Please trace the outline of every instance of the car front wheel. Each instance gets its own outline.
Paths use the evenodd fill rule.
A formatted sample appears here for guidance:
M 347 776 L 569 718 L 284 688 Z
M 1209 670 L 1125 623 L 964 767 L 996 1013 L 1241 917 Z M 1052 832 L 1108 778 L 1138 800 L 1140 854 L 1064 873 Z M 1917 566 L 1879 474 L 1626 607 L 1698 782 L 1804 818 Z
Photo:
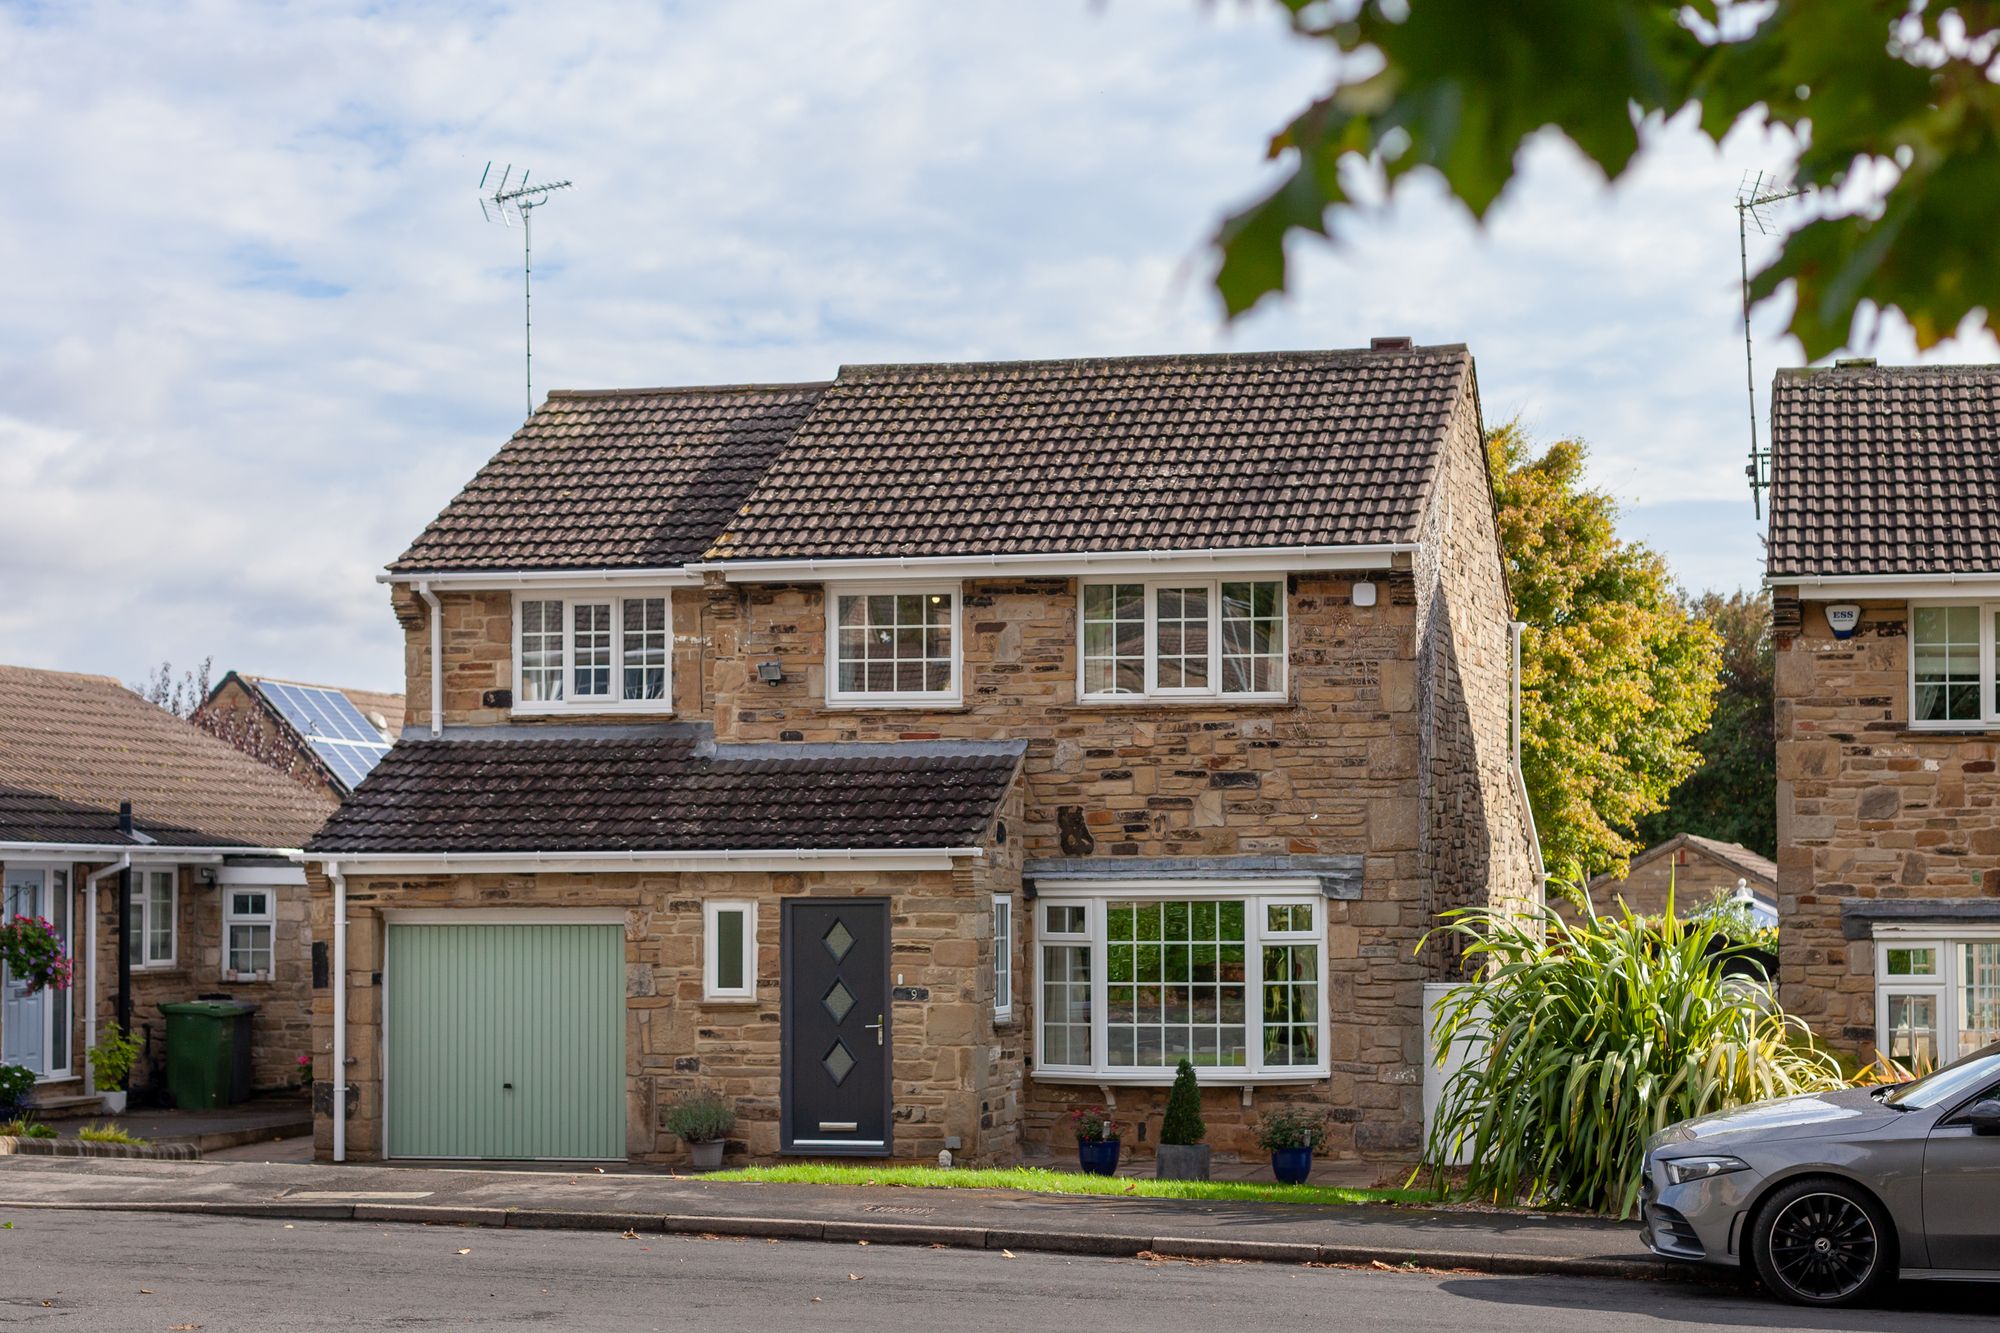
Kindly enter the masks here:
M 1796 1181 L 1773 1194 L 1758 1211 L 1751 1237 L 1751 1256 L 1760 1279 L 1773 1294 L 1796 1304 L 1837 1307 L 1862 1300 L 1895 1272 L 1895 1243 L 1889 1220 L 1875 1201 L 1860 1189 L 1832 1178 Z

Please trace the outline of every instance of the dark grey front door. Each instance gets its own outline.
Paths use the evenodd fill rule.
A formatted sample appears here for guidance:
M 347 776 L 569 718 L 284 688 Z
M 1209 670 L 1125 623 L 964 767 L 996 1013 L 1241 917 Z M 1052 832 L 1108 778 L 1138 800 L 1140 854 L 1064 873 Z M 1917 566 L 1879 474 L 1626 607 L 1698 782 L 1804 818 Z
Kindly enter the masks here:
M 806 1155 L 887 1155 L 890 1145 L 891 1032 L 887 901 L 879 899 L 792 899 L 783 904 L 782 1000 L 784 1053 L 782 1150 Z

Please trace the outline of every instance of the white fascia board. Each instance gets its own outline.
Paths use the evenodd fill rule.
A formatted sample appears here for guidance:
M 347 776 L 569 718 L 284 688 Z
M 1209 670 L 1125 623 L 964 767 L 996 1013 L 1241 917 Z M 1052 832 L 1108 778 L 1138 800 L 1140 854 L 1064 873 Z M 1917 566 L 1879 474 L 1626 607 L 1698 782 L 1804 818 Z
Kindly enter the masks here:
M 1936 573 L 1893 575 L 1814 576 L 1810 575 L 1768 576 L 1762 581 L 1767 590 L 1782 587 L 1795 588 L 1801 600 L 1822 601 L 1959 597 L 1985 600 L 2000 598 L 2000 571 L 1969 571 L 1960 573 Z
M 691 572 L 720 572 L 728 583 L 751 583 L 790 579 L 833 582 L 911 579 L 961 579 L 1003 576 L 1010 573 L 1049 575 L 1128 575 L 1169 574 L 1193 576 L 1326 570 L 1374 570 L 1386 568 L 1421 549 L 1413 542 L 1365 545 L 1232 548 L 1174 551 L 1121 551 L 840 559 L 731 560 L 687 566 Z
M 804 871 L 887 871 L 950 870 L 955 860 L 984 857 L 984 850 L 975 846 L 907 849 L 756 849 L 700 851 L 570 852 L 319 854 L 306 857 L 312 863 L 337 867 L 348 876 L 425 875 L 448 873 L 667 873 L 694 872 L 793 873 Z
M 130 854 L 133 865 L 184 864 L 215 864 L 230 856 L 269 857 L 296 856 L 295 850 L 240 847 L 186 847 L 157 845 L 48 843 L 0 841 L 0 859 L 65 858 L 84 860 L 113 860 Z
M 703 582 L 693 566 L 516 571 L 498 570 L 419 572 L 410 573 L 386 571 L 377 575 L 379 584 L 407 584 L 428 583 L 432 588 L 472 591 L 509 590 L 535 586 L 577 587 L 638 585 L 653 587 L 697 587 Z
M 217 883 L 224 886 L 303 886 L 306 882 L 303 866 L 297 863 L 281 866 L 221 866 L 217 872 Z

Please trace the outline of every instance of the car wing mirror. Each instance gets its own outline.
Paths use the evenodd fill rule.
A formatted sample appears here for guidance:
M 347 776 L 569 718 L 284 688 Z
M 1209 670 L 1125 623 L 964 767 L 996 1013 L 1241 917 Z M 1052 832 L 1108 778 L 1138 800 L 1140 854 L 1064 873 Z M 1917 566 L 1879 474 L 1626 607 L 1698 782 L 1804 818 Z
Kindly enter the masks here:
M 1959 1119 L 1970 1127 L 1976 1135 L 1989 1136 L 2000 1136 L 2000 1098 L 1989 1097 L 1980 1099 L 1969 1106 Z

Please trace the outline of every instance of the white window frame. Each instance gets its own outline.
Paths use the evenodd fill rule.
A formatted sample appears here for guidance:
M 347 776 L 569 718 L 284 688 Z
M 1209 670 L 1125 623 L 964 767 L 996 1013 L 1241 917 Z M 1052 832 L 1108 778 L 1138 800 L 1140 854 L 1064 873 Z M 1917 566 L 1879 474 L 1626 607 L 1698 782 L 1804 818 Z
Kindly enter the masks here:
M 1876 1051 L 1886 1056 L 1889 1051 L 1889 997 L 1898 995 L 1931 997 L 1936 1004 L 1938 1062 L 1940 1066 L 1959 1058 L 1963 994 L 1959 945 L 2000 942 L 2000 925 L 1881 925 L 1874 930 L 1875 1007 Z M 1927 976 L 1899 976 L 1888 973 L 1888 956 L 1890 949 L 1931 949 L 1936 960 L 1935 974 Z
M 755 1002 L 758 982 L 757 967 L 757 904 L 750 901 L 708 901 L 703 904 L 703 983 L 704 999 L 713 1002 Z M 737 987 L 725 987 L 720 984 L 720 940 L 717 918 L 725 911 L 743 914 L 741 969 L 743 984 Z
M 996 1022 L 1012 1021 L 1014 1013 L 1014 945 L 1013 894 L 996 892 L 992 895 L 993 915 L 994 971 L 995 985 L 993 1015 Z
M 824 594 L 825 610 L 824 693 L 828 707 L 860 709 L 930 709 L 958 707 L 963 701 L 963 583 L 877 583 L 847 582 L 826 584 Z M 948 595 L 951 599 L 950 633 L 951 641 L 950 684 L 945 691 L 851 691 L 840 688 L 839 603 L 844 596 L 925 596 Z
M 1182 702 L 1262 703 L 1283 702 L 1289 698 L 1289 577 L 1284 573 L 1266 572 L 1195 578 L 1093 577 L 1077 581 L 1076 606 L 1077 697 L 1081 702 L 1111 705 L 1165 701 Z M 1085 683 L 1085 589 L 1092 586 L 1142 585 L 1144 590 L 1144 692 L 1088 692 Z M 1225 691 L 1222 687 L 1222 585 L 1228 583 L 1277 583 L 1279 591 L 1279 628 L 1281 644 L 1277 688 L 1270 691 Z M 1207 687 L 1161 687 L 1158 683 L 1158 590 L 1204 586 L 1208 589 L 1209 617 Z
M 223 981 L 231 982 L 268 982 L 276 980 L 277 942 L 277 887 L 268 885 L 221 884 L 219 888 L 222 917 L 222 933 L 220 943 L 220 970 Z M 232 928 L 239 925 L 268 927 L 270 934 L 271 967 L 262 971 L 245 971 L 230 967 L 232 950 L 231 938 Z M 238 913 L 235 909 L 235 898 L 238 893 L 263 895 L 266 909 L 260 913 Z
M 178 867 L 135 866 L 129 871 L 133 878 L 132 902 L 139 915 L 140 957 L 129 965 L 131 971 L 163 971 L 178 967 L 178 915 L 180 876 Z M 155 924 L 151 895 L 147 888 L 147 876 L 164 874 L 169 880 L 168 935 L 169 952 L 165 958 L 156 958 L 151 955 Z M 129 948 L 128 939 L 121 939 L 120 948 Z M 121 931 L 127 930 L 127 923 L 121 922 Z
M 1931 599 L 1913 599 L 1908 603 L 1905 640 L 1907 647 L 1906 678 L 1906 724 L 1913 730 L 1959 731 L 2000 728 L 2000 698 L 1996 698 L 1996 616 L 2000 616 L 2000 601 L 1973 601 L 1962 598 L 1935 598 Z M 1978 615 L 1980 646 L 1979 688 L 1980 692 L 1980 714 L 1976 719 L 1922 720 L 1917 719 L 1916 618 L 1919 609 L 1955 608 L 1972 608 Z
M 1246 906 L 1245 975 L 1247 1064 L 1240 1067 L 1196 1066 L 1196 1076 L 1201 1084 L 1229 1086 L 1315 1083 L 1330 1078 L 1327 916 L 1324 897 L 1317 878 L 1242 880 L 1038 880 L 1033 919 L 1034 989 L 1037 1005 L 1033 1043 L 1036 1080 L 1053 1083 L 1164 1086 L 1173 1082 L 1175 1066 L 1129 1067 L 1108 1064 L 1108 947 L 1105 903 L 1129 900 L 1243 900 Z M 1318 946 L 1317 1025 L 1319 1061 L 1313 1066 L 1263 1064 L 1263 947 L 1287 943 L 1312 942 Z M 1090 945 L 1092 1067 L 1046 1064 L 1040 996 L 1044 995 L 1044 943 Z M 1265 908 L 1277 905 L 1310 905 L 1313 924 L 1304 932 L 1267 930 Z M 1045 927 L 1047 908 L 1083 906 L 1086 927 L 1082 933 L 1051 933 Z
M 546 588 L 516 589 L 512 596 L 512 715 L 541 716 L 568 714 L 637 713 L 664 715 L 673 714 L 675 645 L 673 589 L 649 586 L 633 588 Z M 665 620 L 664 690 L 660 699 L 623 698 L 625 659 L 624 604 L 629 601 L 663 600 Z M 562 605 L 562 700 L 525 700 L 523 688 L 523 602 L 559 601 Z M 579 697 L 575 696 L 576 642 L 576 605 L 608 605 L 610 612 L 610 694 Z

